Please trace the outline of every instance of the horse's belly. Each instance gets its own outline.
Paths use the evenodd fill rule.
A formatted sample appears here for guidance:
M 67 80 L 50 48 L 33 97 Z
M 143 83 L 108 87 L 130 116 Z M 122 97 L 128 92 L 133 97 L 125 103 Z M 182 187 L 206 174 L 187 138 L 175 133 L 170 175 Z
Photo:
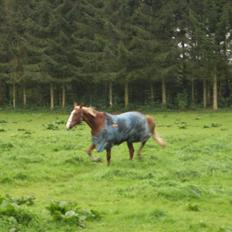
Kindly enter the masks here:
M 126 141 L 130 143 L 137 142 L 142 142 L 146 140 L 150 137 L 150 133 L 149 133 L 144 129 L 139 131 L 132 128 L 131 128 L 126 131 L 128 132 L 125 132 L 126 130 L 124 132 L 117 130 L 115 130 L 113 134 L 109 135 L 109 140 L 108 140 L 110 144 L 114 145 L 118 145 Z

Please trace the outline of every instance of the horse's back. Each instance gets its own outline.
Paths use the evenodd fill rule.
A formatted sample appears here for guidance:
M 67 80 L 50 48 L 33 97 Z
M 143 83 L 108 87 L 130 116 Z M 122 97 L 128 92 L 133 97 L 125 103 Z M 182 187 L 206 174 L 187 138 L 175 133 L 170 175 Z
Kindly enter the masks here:
M 127 112 L 117 115 L 112 115 L 108 114 L 108 115 L 113 126 L 109 128 L 110 141 L 115 144 L 118 144 L 122 142 L 127 141 L 130 143 L 135 142 L 141 142 L 146 140 L 151 136 L 149 128 L 145 115 L 142 114 L 138 112 Z

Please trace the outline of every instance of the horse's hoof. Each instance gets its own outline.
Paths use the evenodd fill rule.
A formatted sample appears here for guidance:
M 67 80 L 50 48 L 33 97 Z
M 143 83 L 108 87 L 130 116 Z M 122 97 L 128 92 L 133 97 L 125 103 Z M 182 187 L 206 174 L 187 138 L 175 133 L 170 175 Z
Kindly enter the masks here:
M 99 157 L 93 157 L 92 156 L 91 161 L 96 162 L 102 162 L 102 159 Z

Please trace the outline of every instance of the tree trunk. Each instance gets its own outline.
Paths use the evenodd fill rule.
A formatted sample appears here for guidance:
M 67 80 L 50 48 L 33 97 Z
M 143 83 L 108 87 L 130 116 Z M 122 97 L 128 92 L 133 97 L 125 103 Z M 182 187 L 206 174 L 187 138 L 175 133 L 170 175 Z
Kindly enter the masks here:
M 195 88 L 194 83 L 194 79 L 192 79 L 191 86 L 191 97 L 192 105 L 196 104 L 195 103 L 195 90 L 194 86 Z
M 23 106 L 25 107 L 27 103 L 27 99 L 26 90 L 25 86 L 23 86 Z
M 151 82 L 150 89 L 150 99 L 153 104 L 154 101 L 154 88 L 152 83 Z
M 218 108 L 218 97 L 217 82 L 217 76 L 215 72 L 213 79 L 213 110 L 217 110 Z
M 113 102 L 112 89 L 112 82 L 110 82 L 109 85 L 109 104 L 111 108 L 113 106 Z
M 124 94 L 124 100 L 125 108 L 129 107 L 128 106 L 129 99 L 128 92 L 128 82 L 126 82 L 124 86 L 124 92 L 125 96 Z
M 54 110 L 54 89 L 53 84 L 50 84 L 50 110 Z
M 207 84 L 206 80 L 203 80 L 203 107 L 206 108 L 207 106 Z
M 16 104 L 16 85 L 14 81 L 13 83 L 12 90 L 12 95 L 13 107 L 15 110 Z
M 165 106 L 166 106 L 166 84 L 164 79 L 162 79 L 162 105 Z
M 1 80 L 0 82 L 0 105 L 4 104 L 3 103 L 3 88 Z
M 65 84 L 63 84 L 62 87 L 62 109 L 64 109 L 66 105 L 66 91 Z
M 211 88 L 209 81 L 207 84 L 207 92 L 206 90 L 207 96 L 207 105 L 210 105 L 211 103 L 211 90 L 210 86 Z

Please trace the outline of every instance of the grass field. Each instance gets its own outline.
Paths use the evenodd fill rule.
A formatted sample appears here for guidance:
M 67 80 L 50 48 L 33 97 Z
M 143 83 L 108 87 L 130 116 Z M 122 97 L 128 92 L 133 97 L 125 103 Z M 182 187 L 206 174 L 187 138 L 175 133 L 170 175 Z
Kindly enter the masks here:
M 90 142 L 90 129 L 84 124 L 70 131 L 66 131 L 64 125 L 68 115 L 57 113 L 28 113 L 0 112 L 0 197 L 0 231 L 27 231 L 91 231 L 100 232 L 104 231 L 137 232 L 162 231 L 166 232 L 189 231 L 232 232 L 232 112 L 163 112 L 155 114 L 158 132 L 168 143 L 167 148 L 162 149 L 150 139 L 144 148 L 142 161 L 136 158 L 130 162 L 126 144 L 114 147 L 112 151 L 112 165 L 107 168 L 105 160 L 105 153 L 94 153 L 95 156 L 101 156 L 105 162 L 97 163 L 90 162 L 85 151 Z M 53 201 L 64 201 L 76 203 L 80 208 L 97 211 L 100 218 L 84 221 L 85 228 L 77 226 L 75 220 L 54 220 L 47 208 Z M 5 206 L 8 196 L 10 194 L 11 198 L 34 197 L 34 204 L 17 205 L 9 203 Z

